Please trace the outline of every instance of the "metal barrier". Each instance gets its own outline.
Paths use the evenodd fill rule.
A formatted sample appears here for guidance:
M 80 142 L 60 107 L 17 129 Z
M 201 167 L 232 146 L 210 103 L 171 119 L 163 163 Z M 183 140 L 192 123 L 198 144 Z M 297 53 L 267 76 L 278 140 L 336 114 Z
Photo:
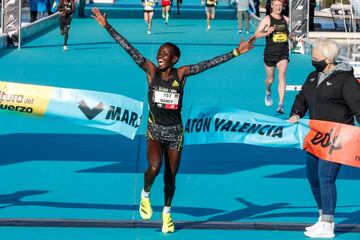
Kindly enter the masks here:
M 56 26 L 58 25 L 59 18 L 58 17 L 58 13 L 55 13 L 54 15 L 48 16 L 30 24 L 25 26 L 21 28 L 21 41 L 24 42 L 31 40 L 31 39 L 39 34 L 43 33 L 50 30 Z

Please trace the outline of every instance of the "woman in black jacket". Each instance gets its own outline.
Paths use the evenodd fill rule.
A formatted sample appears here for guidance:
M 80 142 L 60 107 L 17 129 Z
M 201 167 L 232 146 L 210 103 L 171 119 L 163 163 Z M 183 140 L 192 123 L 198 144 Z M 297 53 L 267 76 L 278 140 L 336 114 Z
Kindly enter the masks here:
M 293 104 L 289 121 L 293 123 L 297 122 L 300 118 L 304 117 L 308 110 L 310 119 L 328 121 L 352 125 L 354 125 L 354 116 L 360 123 L 360 85 L 354 77 L 352 67 L 346 63 L 335 64 L 335 60 L 339 54 L 339 47 L 335 41 L 326 39 L 317 39 L 314 44 L 312 52 L 312 64 L 316 70 L 310 73 L 302 87 Z M 319 219 L 315 224 L 306 228 L 305 235 L 311 238 L 331 238 L 335 236 L 334 231 L 334 217 L 337 195 L 335 181 L 341 166 L 341 164 L 331 162 L 320 159 L 308 152 L 306 156 L 307 171 L 307 175 L 319 212 Z

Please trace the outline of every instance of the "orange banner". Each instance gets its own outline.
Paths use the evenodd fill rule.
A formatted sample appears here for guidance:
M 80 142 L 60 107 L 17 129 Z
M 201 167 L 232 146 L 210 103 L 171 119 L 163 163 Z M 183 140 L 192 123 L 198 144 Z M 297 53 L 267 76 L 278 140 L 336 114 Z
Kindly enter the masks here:
M 310 120 L 309 125 L 310 131 L 305 137 L 303 149 L 309 152 L 322 159 L 342 164 L 344 164 L 356 167 L 360 167 L 360 128 L 355 126 L 344 124 L 315 120 Z

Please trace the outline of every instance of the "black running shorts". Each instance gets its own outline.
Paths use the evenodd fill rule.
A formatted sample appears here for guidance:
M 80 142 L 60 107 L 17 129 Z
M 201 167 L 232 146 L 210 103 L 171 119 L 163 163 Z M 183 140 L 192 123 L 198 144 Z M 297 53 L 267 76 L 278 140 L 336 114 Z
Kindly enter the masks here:
M 264 62 L 266 66 L 271 67 L 276 67 L 276 64 L 280 61 L 285 59 L 289 61 L 289 55 L 287 54 L 276 55 L 272 54 L 266 54 L 265 52 L 264 57 Z
M 146 134 L 146 137 L 147 141 L 154 140 L 158 141 L 166 147 L 164 148 L 166 148 L 178 151 L 182 151 L 183 146 L 184 134 L 184 130 L 182 125 L 166 126 L 156 124 L 148 123 Z

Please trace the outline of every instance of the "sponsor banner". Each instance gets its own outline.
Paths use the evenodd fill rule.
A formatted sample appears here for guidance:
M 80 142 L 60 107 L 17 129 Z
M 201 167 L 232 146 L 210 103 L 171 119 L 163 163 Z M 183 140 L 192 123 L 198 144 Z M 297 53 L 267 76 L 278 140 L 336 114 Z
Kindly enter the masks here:
M 357 167 L 360 167 L 360 128 L 354 126 L 343 124 L 323 121 L 315 120 L 317 121 L 311 120 L 309 121 L 310 132 L 306 135 L 304 143 L 303 149 L 313 154 L 322 159 Z
M 21 21 L 19 13 L 20 0 L 3 0 L 2 22 L 3 24 L 3 33 L 6 33 L 15 44 L 18 42 L 19 32 L 20 21 Z
M 304 149 L 322 159 L 352 166 L 360 167 L 360 128 L 355 126 L 314 120 L 301 119 L 297 124 L 292 124 L 285 120 L 260 114 L 233 108 L 225 107 L 197 106 L 190 109 L 188 117 L 185 123 L 185 144 L 237 143 L 242 143 L 262 146 L 290 148 L 289 147 Z
M 307 33 L 307 25 L 308 5 L 308 0 L 293 0 L 295 1 L 291 1 L 291 17 L 290 15 L 291 21 L 290 32 L 295 36 L 299 36 L 306 35 Z
M 7 110 L 7 111 L 16 112 L 34 115 L 40 116 L 44 115 L 54 88 L 50 87 L 24 84 L 5 82 L 0 82 L 0 108 L 2 111 Z
M 310 0 L 293 0 L 295 1 L 290 1 L 290 9 L 291 7 L 290 14 L 291 14 L 290 19 L 290 34 L 298 39 L 304 38 L 307 38 L 308 28 L 308 22 L 307 24 L 308 16 L 308 1 Z M 305 52 L 304 47 L 302 42 L 297 40 L 298 41 L 294 43 L 294 46 L 293 51 L 299 53 L 304 54 Z
M 133 139 L 135 136 L 141 121 L 143 108 L 143 103 L 139 101 L 119 95 L 108 93 L 75 89 L 58 88 L 34 85 L 5 82 L 0 82 L 0 111 L 18 112 L 30 115 L 68 120 L 76 124 L 105 129 L 119 133 L 129 138 Z

